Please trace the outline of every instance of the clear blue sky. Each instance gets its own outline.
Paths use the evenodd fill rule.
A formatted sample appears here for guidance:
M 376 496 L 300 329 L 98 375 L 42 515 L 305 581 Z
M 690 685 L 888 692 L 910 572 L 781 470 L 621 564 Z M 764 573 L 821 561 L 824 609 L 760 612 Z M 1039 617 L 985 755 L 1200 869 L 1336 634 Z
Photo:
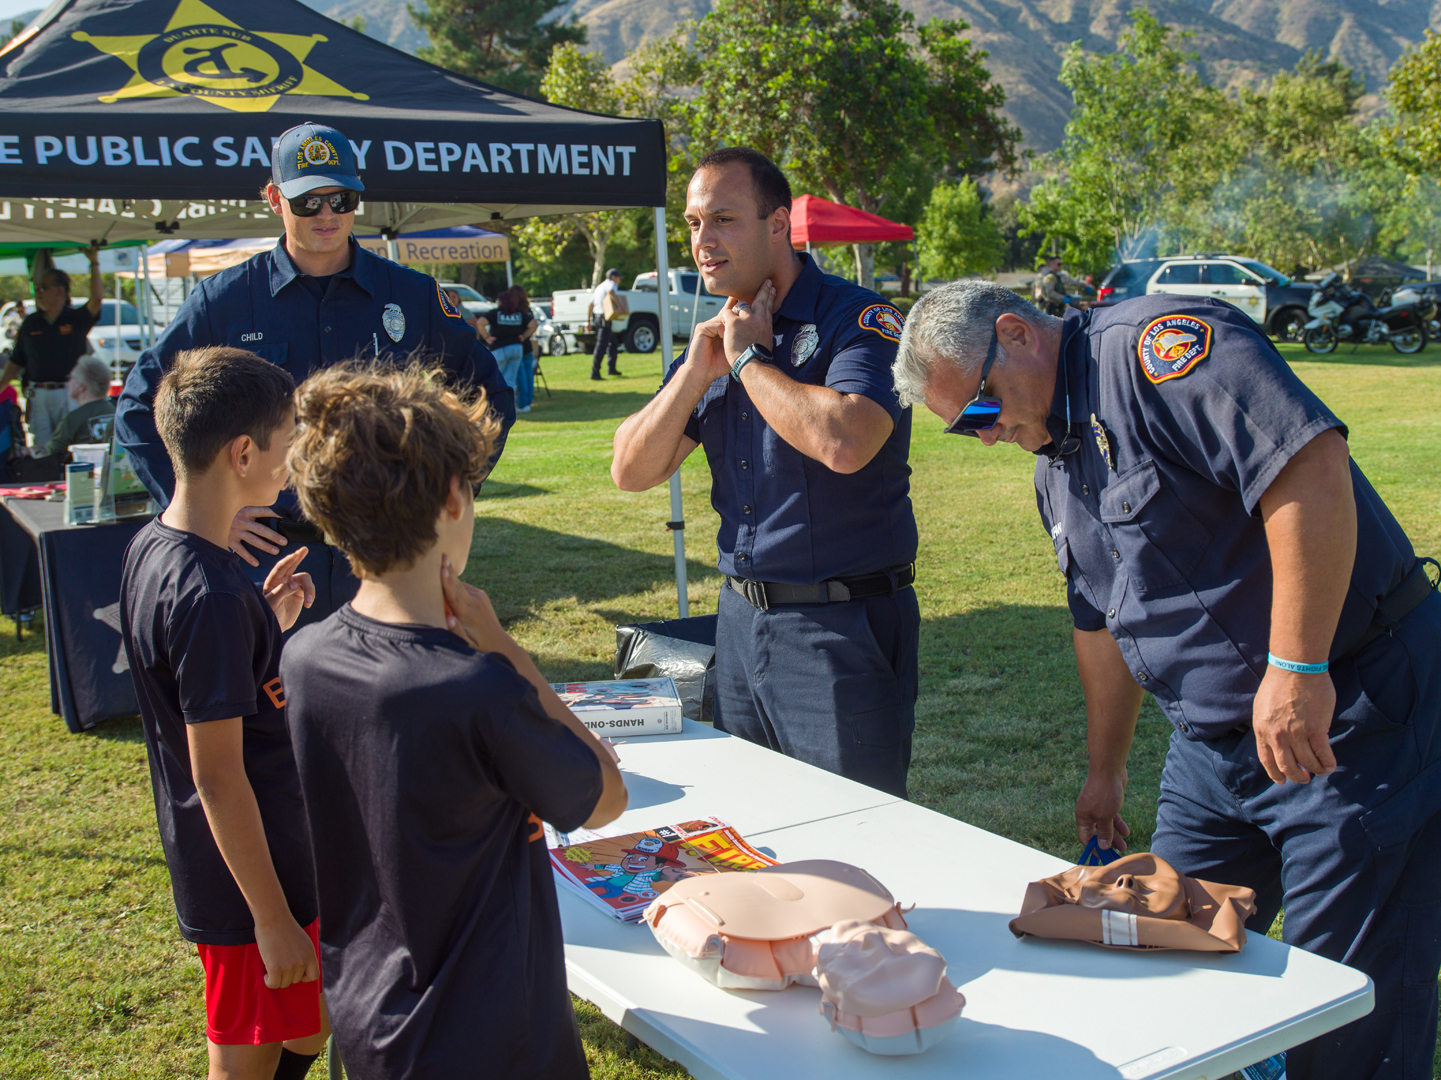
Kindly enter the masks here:
M 13 18 L 35 12 L 44 7 L 44 3 L 37 5 L 36 0 L 0 0 L 0 18 L 4 23 L 3 29 L 8 32 L 8 22 Z

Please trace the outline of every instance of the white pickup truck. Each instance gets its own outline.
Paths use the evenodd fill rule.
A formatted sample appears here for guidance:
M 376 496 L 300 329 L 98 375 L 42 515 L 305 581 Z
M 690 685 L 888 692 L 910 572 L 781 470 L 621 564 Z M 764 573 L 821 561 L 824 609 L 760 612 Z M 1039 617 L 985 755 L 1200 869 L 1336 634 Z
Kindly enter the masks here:
M 656 349 L 659 338 L 659 301 L 656 272 L 637 275 L 630 290 L 619 290 L 627 303 L 630 314 L 613 321 L 614 331 L 620 336 L 628 353 L 650 353 Z M 671 322 L 674 338 L 688 341 L 694 326 L 716 316 L 726 298 L 713 296 L 706 291 L 697 271 L 671 270 L 669 274 Z M 593 290 L 556 291 L 553 296 L 553 323 L 583 339 L 583 347 L 589 348 L 594 341 L 594 328 L 587 323 L 587 308 L 592 304 Z

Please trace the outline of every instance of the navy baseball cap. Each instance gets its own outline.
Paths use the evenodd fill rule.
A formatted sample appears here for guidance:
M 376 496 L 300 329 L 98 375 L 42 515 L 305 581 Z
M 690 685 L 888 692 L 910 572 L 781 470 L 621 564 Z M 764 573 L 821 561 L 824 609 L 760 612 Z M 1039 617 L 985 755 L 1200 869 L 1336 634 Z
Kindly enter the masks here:
M 337 187 L 363 192 L 364 186 L 359 178 L 353 151 L 347 138 L 333 127 L 308 122 L 288 129 L 277 139 L 272 156 L 272 181 L 286 199 L 294 198 L 320 188 Z

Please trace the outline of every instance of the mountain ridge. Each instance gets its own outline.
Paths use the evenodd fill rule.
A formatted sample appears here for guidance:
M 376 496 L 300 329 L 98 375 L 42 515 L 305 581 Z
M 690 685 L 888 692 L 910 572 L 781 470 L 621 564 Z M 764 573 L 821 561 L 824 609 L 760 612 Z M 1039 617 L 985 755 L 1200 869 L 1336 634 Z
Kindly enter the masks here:
M 1074 40 L 1089 52 L 1113 52 L 1134 7 L 1147 6 L 1165 23 L 1193 34 L 1185 48 L 1198 54 L 1198 67 L 1208 82 L 1226 89 L 1257 88 L 1280 70 L 1292 67 L 1310 48 L 1353 67 L 1367 84 L 1363 106 L 1373 112 L 1382 107 L 1379 93 L 1395 60 L 1441 18 L 1441 0 L 900 0 L 922 23 L 932 18 L 961 18 L 971 25 L 971 41 L 989 52 L 990 71 L 1007 92 L 1006 114 L 1019 125 L 1030 148 L 1043 152 L 1060 145 L 1071 107 L 1070 93 L 1058 80 L 1064 49 Z M 614 65 L 643 41 L 669 32 L 682 20 L 701 17 L 713 8 L 712 0 L 573 0 L 558 17 L 576 16 L 588 29 L 592 47 Z M 405 0 L 304 0 L 310 6 L 333 18 L 364 18 L 368 34 L 411 53 L 426 43 L 425 35 L 408 18 Z

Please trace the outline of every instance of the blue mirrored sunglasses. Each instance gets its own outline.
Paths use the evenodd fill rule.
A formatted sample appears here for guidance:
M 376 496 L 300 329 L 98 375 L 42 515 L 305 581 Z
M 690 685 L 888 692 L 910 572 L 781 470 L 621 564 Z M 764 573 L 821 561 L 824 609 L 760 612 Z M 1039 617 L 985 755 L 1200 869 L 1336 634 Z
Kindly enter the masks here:
M 984 396 L 988 375 L 994 361 L 998 344 L 998 337 L 994 328 L 976 395 L 944 430 L 948 434 L 970 435 L 978 438 L 978 431 L 992 429 L 997 423 L 1002 404 L 1000 399 Z

